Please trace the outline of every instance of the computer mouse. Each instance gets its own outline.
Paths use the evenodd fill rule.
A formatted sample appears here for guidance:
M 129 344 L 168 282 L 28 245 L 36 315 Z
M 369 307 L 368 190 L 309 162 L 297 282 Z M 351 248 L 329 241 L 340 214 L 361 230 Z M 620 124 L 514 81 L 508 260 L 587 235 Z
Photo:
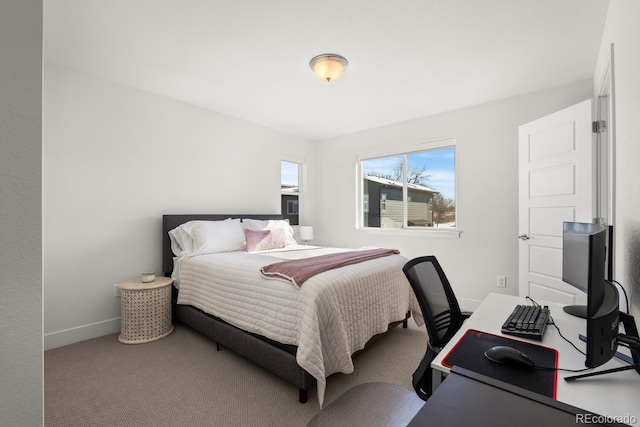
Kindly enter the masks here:
M 535 363 L 531 358 L 519 350 L 508 346 L 495 346 L 484 352 L 486 358 L 493 362 L 524 368 L 535 368 Z

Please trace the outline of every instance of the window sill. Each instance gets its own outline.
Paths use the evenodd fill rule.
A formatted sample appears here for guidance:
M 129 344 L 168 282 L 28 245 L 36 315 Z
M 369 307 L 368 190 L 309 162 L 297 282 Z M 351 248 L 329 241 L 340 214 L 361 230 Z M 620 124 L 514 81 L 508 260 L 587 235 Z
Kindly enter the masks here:
M 356 231 L 360 233 L 377 235 L 400 236 L 432 237 L 445 238 L 460 238 L 462 231 L 457 229 L 435 229 L 431 228 L 427 229 L 419 228 L 385 228 L 363 227 L 357 227 Z

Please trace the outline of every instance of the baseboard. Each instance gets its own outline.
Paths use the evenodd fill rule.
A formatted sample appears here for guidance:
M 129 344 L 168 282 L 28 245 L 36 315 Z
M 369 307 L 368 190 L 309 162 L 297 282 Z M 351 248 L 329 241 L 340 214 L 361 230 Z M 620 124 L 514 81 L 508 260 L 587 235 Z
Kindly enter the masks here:
M 119 332 L 121 329 L 121 317 L 81 326 L 60 331 L 49 333 L 44 335 L 44 351 L 86 340 Z

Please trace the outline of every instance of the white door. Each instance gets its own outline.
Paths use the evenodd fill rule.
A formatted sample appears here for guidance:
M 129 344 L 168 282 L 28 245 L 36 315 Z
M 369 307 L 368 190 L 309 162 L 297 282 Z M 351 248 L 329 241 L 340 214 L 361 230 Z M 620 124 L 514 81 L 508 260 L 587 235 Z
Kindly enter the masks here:
M 586 294 L 562 281 L 562 227 L 564 221 L 593 222 L 593 186 L 592 101 L 588 100 L 581 103 L 521 126 L 519 132 L 519 295 L 566 304 L 586 304 Z

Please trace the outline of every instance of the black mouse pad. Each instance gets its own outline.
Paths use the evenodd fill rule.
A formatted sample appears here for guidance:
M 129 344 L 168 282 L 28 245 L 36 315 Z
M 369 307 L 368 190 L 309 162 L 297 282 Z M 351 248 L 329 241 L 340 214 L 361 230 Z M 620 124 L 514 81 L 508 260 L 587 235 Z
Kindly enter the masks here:
M 484 352 L 490 348 L 498 345 L 516 348 L 530 357 L 538 367 L 557 368 L 557 350 L 523 341 L 512 339 L 475 330 L 469 329 L 443 360 L 442 364 L 449 368 L 455 365 L 487 376 L 555 399 L 556 395 L 557 370 L 553 370 L 517 367 L 501 364 L 490 361 L 484 356 Z

